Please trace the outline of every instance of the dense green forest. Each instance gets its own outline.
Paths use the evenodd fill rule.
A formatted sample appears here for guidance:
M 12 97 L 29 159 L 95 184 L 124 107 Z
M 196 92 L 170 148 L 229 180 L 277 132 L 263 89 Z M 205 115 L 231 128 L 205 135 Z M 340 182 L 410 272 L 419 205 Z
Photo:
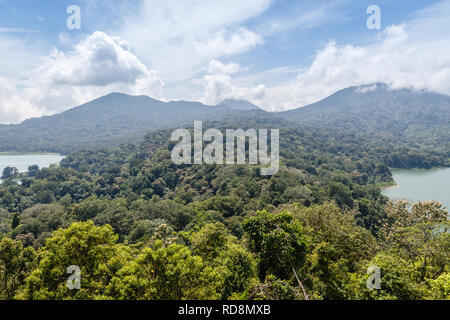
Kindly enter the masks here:
M 275 176 L 260 176 L 260 167 L 245 165 L 174 165 L 171 160 L 170 130 L 154 132 L 139 143 L 101 150 L 88 150 L 72 153 L 57 166 L 41 169 L 34 167 L 26 174 L 15 173 L 0 186 L 0 299 L 293 299 L 302 300 L 325 299 L 450 299 L 450 227 L 447 210 L 438 203 L 392 203 L 382 195 L 380 187 L 393 182 L 389 166 L 408 168 L 417 167 L 449 166 L 447 150 L 369 135 L 353 128 L 326 128 L 312 125 L 280 126 L 286 121 L 252 110 L 249 118 L 236 114 L 208 124 L 217 128 L 280 127 L 280 148 L 281 168 Z M 81 267 L 81 290 L 69 290 L 66 284 L 69 276 L 66 271 L 71 264 Z M 374 264 L 381 269 L 381 290 L 367 289 L 368 268 Z

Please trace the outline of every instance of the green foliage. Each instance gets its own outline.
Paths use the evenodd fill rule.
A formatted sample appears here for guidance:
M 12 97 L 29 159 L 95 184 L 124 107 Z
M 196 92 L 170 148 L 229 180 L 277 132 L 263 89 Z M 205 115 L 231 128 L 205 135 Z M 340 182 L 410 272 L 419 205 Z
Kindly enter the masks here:
M 37 266 L 26 280 L 25 292 L 20 297 L 26 299 L 55 299 L 59 300 L 72 299 L 101 299 L 105 297 L 106 286 L 114 275 L 131 257 L 130 248 L 117 245 L 117 237 L 110 226 L 97 227 L 90 221 L 83 223 L 74 223 L 68 229 L 55 231 L 52 237 L 46 241 L 45 245 L 39 252 L 37 258 Z M 81 290 L 69 290 L 67 283 L 67 268 L 72 265 L 79 266 L 81 270 Z
M 448 272 L 441 275 L 441 276 L 436 279 L 431 281 L 431 287 L 432 297 L 430 298 L 441 300 L 450 300 L 450 273 Z
M 19 173 L 18 169 L 14 167 L 5 167 L 3 170 L 1 177 L 1 179 L 5 179 L 4 180 L 8 179 L 12 179 L 17 178 L 17 177 Z
M 361 271 L 359 286 L 359 293 L 357 298 L 362 299 L 387 300 L 422 300 L 426 295 L 426 287 L 418 283 L 419 273 L 413 264 L 409 261 L 394 253 L 380 253 L 367 264 Z M 379 267 L 381 271 L 381 290 L 368 290 L 366 286 L 367 279 L 368 277 L 366 272 L 367 268 L 372 265 L 375 265 Z
M 255 216 L 248 219 L 243 223 L 243 227 L 248 236 L 251 250 L 256 253 L 259 259 L 259 276 L 263 281 L 268 273 L 272 274 L 281 279 L 290 279 L 292 276 L 292 270 L 301 267 L 304 260 L 306 249 L 306 240 L 304 236 L 302 228 L 299 222 L 294 220 L 293 214 L 285 212 L 274 215 L 262 210 Z
M 184 246 L 174 244 L 165 248 L 161 242 L 157 242 L 154 249 L 150 248 L 145 248 L 139 255 L 136 260 L 119 271 L 117 275 L 111 282 L 108 288 L 109 294 L 116 299 L 137 300 L 176 300 L 187 299 L 191 300 L 200 299 L 210 299 L 219 298 L 216 292 L 222 281 L 219 273 L 215 270 L 205 264 L 201 257 L 193 256 L 190 250 Z
M 226 244 L 228 240 L 228 233 L 226 228 L 223 224 L 218 223 L 207 225 L 200 230 L 191 237 L 192 247 L 196 253 L 204 258 L 204 259 L 209 260 L 215 259 Z
M 17 241 L 13 241 L 9 239 L 4 239 L 0 241 L 0 300 L 12 300 L 19 291 L 24 286 L 24 279 L 33 268 L 34 254 L 35 254 L 33 249 L 29 248 L 24 249 L 21 243 Z
M 351 275 L 359 270 L 360 265 L 368 258 L 372 257 L 376 253 L 377 247 L 376 240 L 368 230 L 356 225 L 354 217 L 347 213 L 343 213 L 339 207 L 331 203 L 309 208 L 295 207 L 290 209 L 298 220 L 302 223 L 304 232 L 309 240 L 309 249 L 306 256 L 306 260 L 300 273 L 301 279 L 309 289 L 309 295 L 326 299 L 348 299 L 351 295 L 348 288 L 351 282 Z

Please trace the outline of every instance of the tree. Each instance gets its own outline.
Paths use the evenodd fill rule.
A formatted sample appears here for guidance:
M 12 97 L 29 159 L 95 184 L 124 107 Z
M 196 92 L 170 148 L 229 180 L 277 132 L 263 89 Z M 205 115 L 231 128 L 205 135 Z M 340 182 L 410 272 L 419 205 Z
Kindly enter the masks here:
M 353 204 L 352 193 L 350 189 L 350 188 L 342 183 L 338 182 L 331 182 L 328 188 L 328 191 L 331 198 L 335 199 L 337 204 L 341 207 L 346 206 L 350 208 L 353 208 L 354 202 Z
M 270 214 L 265 211 L 261 211 L 255 216 L 244 221 L 243 226 L 249 240 L 251 251 L 257 254 L 260 260 L 259 267 L 259 274 L 261 281 L 264 281 L 268 273 L 276 276 L 280 279 L 290 279 L 293 275 L 293 269 L 300 268 L 304 260 L 307 246 L 301 225 L 298 221 L 296 221 L 291 213 L 285 212 L 278 214 Z
M 37 165 L 33 165 L 28 167 L 28 176 L 31 177 L 35 177 L 39 170 L 39 166 Z
M 286 208 L 293 212 L 296 219 L 302 222 L 304 235 L 309 239 L 309 247 L 303 267 L 299 272 L 299 277 L 307 288 L 310 296 L 322 299 L 349 299 L 353 294 L 349 288 L 351 284 L 353 275 L 359 272 L 361 264 L 375 255 L 377 250 L 376 240 L 368 230 L 356 225 L 353 215 L 343 212 L 335 203 L 327 203 L 309 208 L 295 207 Z
M 5 180 L 9 179 L 13 179 L 17 177 L 19 173 L 18 169 L 14 167 L 7 167 L 3 169 L 3 173 L 2 174 L 1 179 Z
M 219 272 L 208 266 L 201 257 L 192 255 L 191 251 L 186 246 L 175 244 L 164 247 L 163 242 L 157 242 L 153 248 L 145 248 L 134 261 L 122 268 L 112 280 L 108 288 L 108 294 L 116 299 L 137 300 L 178 300 L 217 299 L 220 297 L 218 292 L 223 282 Z
M 19 213 L 15 213 L 12 220 L 11 227 L 13 230 L 17 228 L 20 224 L 20 215 Z
M 60 228 L 68 225 L 67 216 L 63 207 L 55 203 L 47 204 L 37 205 L 27 209 L 19 215 L 17 213 L 13 219 L 14 226 L 15 225 L 20 222 L 20 224 L 13 228 L 13 236 L 31 233 L 37 238 L 41 233 L 48 232 L 52 232 Z
M 21 298 L 30 299 L 61 300 L 82 299 L 106 299 L 105 290 L 115 273 L 132 259 L 132 249 L 117 244 L 118 237 L 113 232 L 111 226 L 95 227 L 92 221 L 82 223 L 74 223 L 67 229 L 61 229 L 54 232 L 52 237 L 46 241 L 44 248 L 39 253 L 37 259 L 37 266 L 26 280 L 26 288 Z M 78 266 L 81 270 L 81 290 L 70 290 L 66 284 L 70 275 L 66 272 L 70 266 Z
M 33 248 L 28 248 L 24 249 L 21 242 L 8 239 L 4 239 L 0 241 L 0 300 L 12 300 L 18 292 L 18 291 L 24 284 L 24 280 L 26 276 L 31 270 L 35 254 Z
M 78 221 L 83 221 L 81 222 L 87 221 L 94 218 L 101 213 L 107 210 L 108 206 L 108 201 L 104 200 L 101 200 L 94 196 L 91 196 L 80 203 L 73 206 L 71 215 Z
M 225 218 L 241 215 L 243 210 L 244 205 L 239 197 L 233 196 L 214 196 L 203 202 L 201 206 L 202 210 L 212 210 L 221 212 Z
M 221 299 L 225 300 L 231 297 L 234 298 L 242 299 L 244 293 L 248 291 L 252 283 L 256 282 L 256 262 L 251 253 L 239 244 L 230 243 L 220 253 L 216 260 L 216 264 L 223 269 L 223 276 L 224 280 L 221 292 Z
M 448 300 L 450 299 L 450 272 L 443 273 L 440 277 L 435 280 L 431 281 L 431 291 L 432 297 L 430 297 L 434 299 L 445 300 L 443 299 Z
M 420 274 L 413 264 L 409 261 L 393 252 L 381 252 L 368 263 L 361 267 L 358 286 L 356 292 L 357 292 L 356 299 L 373 300 L 421 300 L 425 298 L 427 294 L 427 286 L 419 281 Z M 368 277 L 367 272 L 369 266 L 376 266 L 380 268 L 381 278 L 381 290 L 369 290 L 367 287 L 367 281 Z
M 207 260 L 211 260 L 217 257 L 219 253 L 224 247 L 227 244 L 229 236 L 226 227 L 220 223 L 206 225 L 198 232 L 193 235 L 191 239 L 193 249 L 195 253 Z

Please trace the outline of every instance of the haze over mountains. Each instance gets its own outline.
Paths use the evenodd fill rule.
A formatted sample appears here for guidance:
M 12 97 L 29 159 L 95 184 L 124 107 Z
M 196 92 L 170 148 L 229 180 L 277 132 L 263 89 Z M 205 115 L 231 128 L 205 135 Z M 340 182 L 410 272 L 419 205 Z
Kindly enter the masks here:
M 144 96 L 130 96 L 123 94 L 113 93 L 56 115 L 26 120 L 19 125 L 0 126 L 0 152 L 10 151 L 29 152 L 53 152 L 68 153 L 75 150 L 88 148 L 107 147 L 127 143 L 136 142 L 148 133 L 157 130 L 184 126 L 191 127 L 194 120 L 217 121 L 238 117 L 245 123 L 262 122 L 272 119 L 284 127 L 307 126 L 327 127 L 331 130 L 340 129 L 379 135 L 385 137 L 394 136 L 398 138 L 413 139 L 418 143 L 448 146 L 450 138 L 450 96 L 404 89 L 390 91 L 386 85 L 375 84 L 370 86 L 352 87 L 344 89 L 323 100 L 308 106 L 285 112 L 275 113 L 264 112 L 256 106 L 247 101 L 235 100 L 227 100 L 216 106 L 207 106 L 201 103 L 184 101 L 164 102 Z

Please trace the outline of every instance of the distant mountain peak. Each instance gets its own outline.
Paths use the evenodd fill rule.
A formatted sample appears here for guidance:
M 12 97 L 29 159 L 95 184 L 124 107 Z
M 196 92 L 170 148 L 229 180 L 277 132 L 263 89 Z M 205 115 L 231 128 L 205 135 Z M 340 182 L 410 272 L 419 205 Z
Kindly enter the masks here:
M 118 92 L 112 92 L 106 95 L 104 96 L 129 96 L 129 95 L 124 93 Z
M 313 121 L 324 124 L 337 123 L 345 123 L 349 126 L 375 128 L 388 130 L 387 126 L 397 126 L 401 123 L 405 128 L 409 125 L 413 128 L 420 126 L 432 127 L 432 125 L 439 126 L 450 122 L 450 96 L 425 90 L 410 88 L 393 88 L 389 85 L 381 83 L 370 84 L 345 88 L 313 104 L 278 114 L 282 119 L 309 123 Z
M 145 95 L 131 95 L 123 93 L 117 92 L 113 92 L 98 98 L 86 103 L 81 106 L 89 106 L 101 104 L 121 105 L 123 104 L 127 105 L 135 103 L 163 103 L 163 102 Z
M 217 106 L 227 107 L 233 110 L 239 110 L 243 111 L 252 110 L 257 110 L 261 109 L 257 106 L 248 101 L 244 100 L 232 99 L 226 99 Z

